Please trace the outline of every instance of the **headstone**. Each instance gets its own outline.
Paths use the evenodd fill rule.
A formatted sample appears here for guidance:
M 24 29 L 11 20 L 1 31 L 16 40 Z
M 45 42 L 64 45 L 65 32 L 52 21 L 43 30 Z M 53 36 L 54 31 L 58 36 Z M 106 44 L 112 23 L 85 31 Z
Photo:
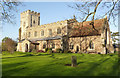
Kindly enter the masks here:
M 76 67 L 77 65 L 77 57 L 76 56 L 72 56 L 71 59 L 71 63 L 72 61 L 71 65 L 72 67 Z

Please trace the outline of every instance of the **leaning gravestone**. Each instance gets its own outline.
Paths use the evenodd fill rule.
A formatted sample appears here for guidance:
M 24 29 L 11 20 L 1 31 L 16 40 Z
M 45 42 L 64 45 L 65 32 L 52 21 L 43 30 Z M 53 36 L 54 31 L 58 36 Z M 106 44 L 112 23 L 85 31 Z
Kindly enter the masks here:
M 72 67 L 76 67 L 77 65 L 77 57 L 76 56 L 72 56 L 71 59 L 71 63 L 72 61 L 71 65 Z

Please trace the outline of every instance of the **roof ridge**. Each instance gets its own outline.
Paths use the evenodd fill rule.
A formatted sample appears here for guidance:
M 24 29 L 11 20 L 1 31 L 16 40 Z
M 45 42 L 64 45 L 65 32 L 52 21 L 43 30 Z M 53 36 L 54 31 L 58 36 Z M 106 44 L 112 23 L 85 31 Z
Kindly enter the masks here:
M 93 21 L 105 20 L 105 18 L 100 19 L 95 20 Z M 87 22 L 92 22 L 92 20 L 90 21 L 84 21 Z M 77 23 L 81 23 L 83 22 L 79 22 Z

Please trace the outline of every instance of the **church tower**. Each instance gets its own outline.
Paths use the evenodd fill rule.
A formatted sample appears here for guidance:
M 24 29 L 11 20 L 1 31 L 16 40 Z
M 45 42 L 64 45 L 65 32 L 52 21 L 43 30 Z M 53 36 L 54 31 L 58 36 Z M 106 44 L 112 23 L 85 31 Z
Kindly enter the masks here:
M 36 26 L 40 25 L 40 13 L 39 13 L 29 10 L 22 12 L 20 16 L 20 23 L 19 36 L 19 40 L 22 40 L 27 38 L 27 33 L 26 32 L 27 28 Z

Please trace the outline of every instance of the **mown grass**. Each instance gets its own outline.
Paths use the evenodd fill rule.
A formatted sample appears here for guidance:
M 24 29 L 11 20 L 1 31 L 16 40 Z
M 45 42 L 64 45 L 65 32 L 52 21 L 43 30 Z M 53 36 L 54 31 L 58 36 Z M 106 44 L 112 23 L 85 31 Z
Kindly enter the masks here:
M 16 52 L 12 54 L 10 54 L 7 52 L 3 52 L 2 57 L 2 75 L 5 76 L 117 76 L 118 74 L 118 55 L 116 54 L 109 54 L 105 55 L 99 54 L 84 54 L 66 53 L 54 53 L 53 55 L 49 55 L 45 53 L 40 53 L 36 54 L 32 53 L 28 53 Z M 74 56 L 72 55 L 77 56 L 77 67 L 65 66 L 65 64 L 71 64 L 71 56 Z

